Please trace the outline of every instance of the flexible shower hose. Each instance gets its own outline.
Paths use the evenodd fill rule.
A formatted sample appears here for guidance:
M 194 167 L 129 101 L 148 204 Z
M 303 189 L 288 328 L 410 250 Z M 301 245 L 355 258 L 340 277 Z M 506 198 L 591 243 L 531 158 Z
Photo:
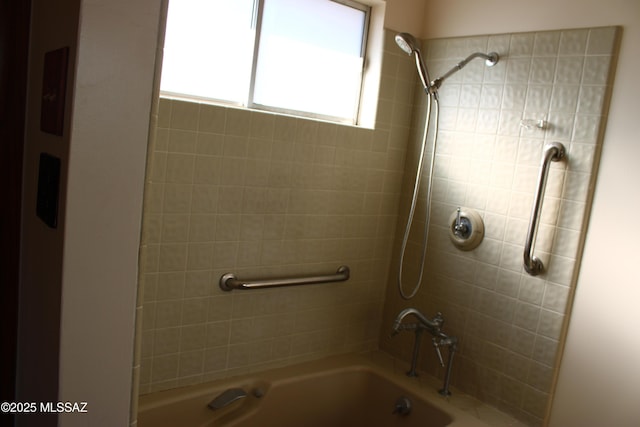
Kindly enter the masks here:
M 417 293 L 420 287 L 422 281 L 424 270 L 431 214 L 431 199 L 435 160 L 437 144 L 439 107 L 437 95 L 428 92 L 426 117 L 419 159 L 417 169 L 410 210 L 405 229 L 401 249 L 398 273 L 398 287 L 401 297 L 406 300 L 413 298 Z M 405 293 L 402 277 L 405 253 L 413 221 L 416 208 L 423 166 L 423 161 L 426 149 L 428 133 L 431 119 L 431 110 L 432 102 L 435 103 L 435 112 L 434 135 L 428 182 L 427 195 L 427 215 L 426 222 L 423 233 L 422 251 L 419 276 L 416 283 L 410 293 Z

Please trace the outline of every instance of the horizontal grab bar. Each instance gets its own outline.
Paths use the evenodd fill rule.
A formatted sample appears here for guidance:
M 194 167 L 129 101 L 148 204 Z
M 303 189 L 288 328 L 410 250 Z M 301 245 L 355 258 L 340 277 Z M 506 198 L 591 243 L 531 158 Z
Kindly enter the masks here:
M 228 273 L 221 276 L 219 284 L 220 288 L 224 291 L 230 291 L 236 289 L 240 289 L 244 290 L 288 286 L 292 286 L 323 283 L 338 282 L 349 280 L 350 274 L 350 270 L 348 266 L 344 265 L 338 268 L 336 274 L 291 278 L 271 279 L 244 281 L 240 280 L 232 273 Z
M 543 272 L 544 268 L 542 261 L 533 254 L 542 206 L 550 164 L 551 161 L 559 161 L 565 157 L 565 147 L 560 142 L 552 142 L 545 145 L 538 180 L 527 236 L 524 252 L 524 268 L 528 274 L 535 276 Z

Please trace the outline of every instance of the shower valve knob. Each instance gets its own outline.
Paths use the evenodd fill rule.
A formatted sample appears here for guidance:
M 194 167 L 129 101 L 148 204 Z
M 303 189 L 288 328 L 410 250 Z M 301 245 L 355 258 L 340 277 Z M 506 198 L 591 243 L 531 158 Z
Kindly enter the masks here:
M 450 217 L 450 231 L 449 235 L 452 242 L 458 249 L 468 251 L 477 247 L 481 242 L 484 236 L 484 225 L 481 217 L 475 210 L 459 207 Z
M 467 224 L 468 220 L 461 218 L 461 208 L 457 208 L 457 215 L 455 224 L 454 229 L 454 233 L 458 236 L 462 238 L 466 238 L 468 233 L 469 233 L 469 225 Z

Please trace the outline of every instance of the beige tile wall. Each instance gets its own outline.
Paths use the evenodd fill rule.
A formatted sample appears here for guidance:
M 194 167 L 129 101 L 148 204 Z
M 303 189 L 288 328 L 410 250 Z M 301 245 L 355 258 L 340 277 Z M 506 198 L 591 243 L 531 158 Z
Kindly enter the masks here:
M 446 318 L 446 330 L 462 341 L 454 366 L 454 384 L 535 426 L 542 422 L 581 247 L 604 123 L 616 35 L 613 27 L 431 41 L 426 51 L 432 77 L 440 74 L 472 51 L 498 50 L 502 61 L 490 70 L 477 60 L 449 79 L 440 92 L 441 112 L 427 272 L 421 292 L 410 302 L 400 300 L 396 288 L 398 248 L 408 207 L 426 101 L 418 87 L 414 65 L 393 43 L 393 34 L 386 34 L 382 79 L 375 130 L 168 99 L 160 101 L 156 137 L 151 146 L 146 192 L 140 288 L 143 310 L 140 381 L 141 394 L 340 352 L 379 347 L 408 361 L 413 338 L 407 333 L 390 339 L 387 332 L 397 311 L 411 305 L 430 315 L 440 310 Z M 520 260 L 542 145 L 549 140 L 563 141 L 568 150 L 568 161 L 552 165 L 537 250 L 549 271 L 536 279 L 523 273 Z M 218 278 L 229 270 L 244 278 L 333 272 L 342 263 L 353 269 L 348 283 L 260 291 L 223 293 L 218 287 Z M 463 254 L 449 243 L 445 227 L 449 215 L 458 205 L 476 209 L 485 220 L 486 238 L 477 250 Z M 423 189 L 405 268 L 408 283 L 417 272 L 419 228 L 426 216 Z M 424 343 L 420 368 L 442 376 L 428 344 Z M 520 120 L 545 118 L 551 126 L 545 131 L 520 128 Z M 411 150 L 405 167 L 407 141 Z
M 435 40 L 428 43 L 427 63 L 434 78 L 474 51 L 497 51 L 502 59 L 493 69 L 476 60 L 446 81 L 440 91 L 441 109 L 426 276 L 415 300 L 401 301 L 396 288 L 397 256 L 393 260 L 380 341 L 382 349 L 409 361 L 413 340 L 408 332 L 390 339 L 388 333 L 394 317 L 404 307 L 415 306 L 431 317 L 439 310 L 446 318 L 445 331 L 460 338 L 460 348 L 454 363 L 453 384 L 533 425 L 541 425 L 551 388 L 558 349 L 574 286 L 606 115 L 618 29 L 612 27 Z M 567 160 L 551 165 L 536 251 L 548 270 L 538 277 L 527 276 L 522 267 L 523 249 L 543 145 L 548 141 L 561 141 L 567 149 Z M 448 241 L 448 217 L 460 206 L 474 209 L 482 215 L 486 228 L 484 242 L 472 252 L 459 251 Z M 405 268 L 407 290 L 417 278 L 419 232 L 425 220 L 416 222 Z M 425 106 L 424 94 L 417 94 L 417 125 L 412 129 L 407 171 L 414 171 Z M 406 219 L 414 175 L 406 174 L 394 254 L 399 253 L 399 241 Z M 420 367 L 437 375 L 443 375 L 428 340 L 424 340 Z M 547 120 L 546 130 L 521 128 L 519 120 Z M 425 218 L 426 212 L 423 192 L 417 217 Z
M 161 98 L 156 133 L 150 152 L 142 239 L 141 290 L 143 310 L 140 381 L 141 394 L 330 354 L 376 348 L 397 216 L 412 109 L 415 72 L 411 63 L 404 61 L 388 33 L 385 53 L 377 124 L 374 130 L 253 111 Z M 241 279 L 333 273 L 342 263 L 350 266 L 352 275 L 349 282 L 270 290 L 222 292 L 217 285 L 221 274 L 234 271 Z

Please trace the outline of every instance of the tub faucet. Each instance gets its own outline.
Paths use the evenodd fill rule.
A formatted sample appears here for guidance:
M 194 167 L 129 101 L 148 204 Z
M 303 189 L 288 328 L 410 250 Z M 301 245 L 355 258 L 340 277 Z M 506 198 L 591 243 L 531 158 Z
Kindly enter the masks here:
M 391 335 L 394 336 L 402 330 L 411 330 L 415 331 L 415 340 L 411 365 L 410 369 L 406 374 L 411 377 L 417 377 L 417 364 L 420 348 L 421 338 L 424 330 L 428 330 L 434 337 L 438 336 L 442 333 L 441 328 L 444 322 L 441 313 L 437 313 L 433 319 L 429 319 L 418 310 L 414 308 L 406 308 L 398 314 L 394 322 Z M 419 321 L 412 323 L 402 323 L 404 318 L 409 315 L 413 315 Z M 437 353 L 440 350 L 436 347 Z
M 453 357 L 457 348 L 457 338 L 449 336 L 442 331 L 444 320 L 441 313 L 438 312 L 432 320 L 428 318 L 415 308 L 408 308 L 401 311 L 396 318 L 394 322 L 391 335 L 394 336 L 402 330 L 411 330 L 415 331 L 415 340 L 410 371 L 406 372 L 408 376 L 413 377 L 418 376 L 416 368 L 418 359 L 421 339 L 424 330 L 429 331 L 432 336 L 432 343 L 441 366 L 446 367 L 439 347 L 446 346 L 449 350 L 443 389 L 439 390 L 440 394 L 447 396 L 451 394 L 449 388 Z M 419 321 L 412 323 L 403 323 L 404 318 L 409 315 L 413 315 Z
M 246 392 L 240 388 L 231 388 L 223 392 L 211 401 L 208 406 L 211 410 L 215 410 L 220 409 L 229 405 L 234 402 L 247 396 Z
M 434 337 L 439 334 L 444 321 L 442 314 L 438 312 L 433 319 L 429 319 L 418 310 L 414 308 L 406 308 L 398 314 L 394 322 L 392 332 L 392 336 L 396 335 L 401 330 L 413 330 L 428 329 Z M 410 314 L 414 316 L 418 319 L 418 323 L 403 324 L 402 322 L 405 317 Z

